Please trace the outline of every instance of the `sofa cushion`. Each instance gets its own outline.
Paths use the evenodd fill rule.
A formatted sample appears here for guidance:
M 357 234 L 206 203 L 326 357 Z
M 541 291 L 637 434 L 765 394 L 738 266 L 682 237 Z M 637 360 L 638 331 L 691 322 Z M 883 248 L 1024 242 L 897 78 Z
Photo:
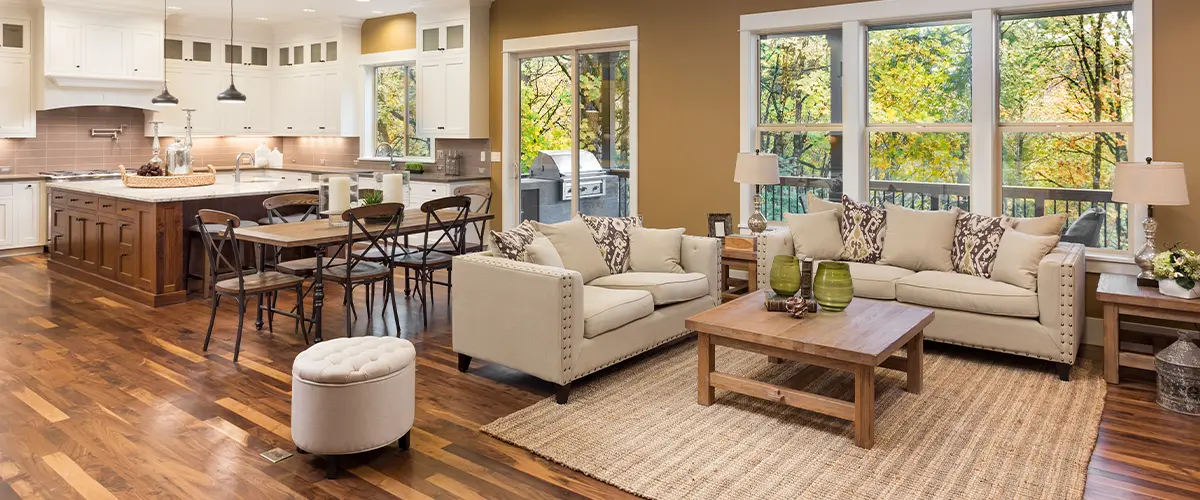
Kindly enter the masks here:
M 491 246 L 493 254 L 507 259 L 525 262 L 527 258 L 525 248 L 538 234 L 533 222 L 526 220 L 513 228 L 503 232 L 491 231 Z
M 990 279 L 1021 287 L 1036 292 L 1037 290 L 1037 276 L 1039 264 L 1044 257 L 1057 246 L 1060 238 L 1057 234 L 1048 236 L 1038 236 L 1024 233 L 1014 229 L 1010 229 L 1003 233 Z
M 901 278 L 913 275 L 914 271 L 898 267 L 884 265 L 848 262 L 853 283 L 854 295 L 858 297 L 891 300 L 896 299 L 896 292 L 895 281 Z
M 534 264 L 560 268 L 564 268 L 564 262 L 550 240 L 545 236 L 538 234 L 529 244 L 525 246 L 525 253 L 526 261 Z
M 855 202 L 846 195 L 842 195 L 843 215 L 840 227 L 844 247 L 843 260 L 855 262 L 876 263 L 881 258 L 884 245 L 884 236 L 886 228 L 886 211 L 882 208 Z
M 1037 236 L 1059 236 L 1067 220 L 1066 214 L 1050 214 L 1039 217 L 1011 219 L 1013 223 L 1013 228 L 1024 233 Z
M 818 260 L 835 260 L 840 259 L 844 248 L 840 233 L 840 225 L 841 217 L 834 209 L 804 214 L 783 214 L 792 236 L 796 255 L 800 257 L 808 257 Z
M 956 222 L 960 211 L 956 206 L 949 211 L 937 210 L 914 210 L 890 203 L 884 203 L 887 219 L 882 255 L 879 264 L 899 267 L 915 271 L 931 270 L 936 271 L 952 271 L 951 249 L 954 241 Z
M 642 290 L 621 290 L 585 285 L 583 294 L 584 338 L 593 338 L 651 314 L 654 310 L 654 300 L 649 292 Z
M 1011 221 L 1005 217 L 991 217 L 968 212 L 961 212 L 957 219 L 951 251 L 954 272 L 986 278 L 990 276 L 999 246 L 1000 240 Z
M 682 240 L 686 228 L 664 229 L 652 229 L 641 227 L 631 227 L 629 231 L 630 244 L 629 263 L 629 270 L 636 272 L 651 272 L 684 273 L 681 263 Z
M 650 293 L 656 306 L 686 301 L 707 295 L 709 291 L 708 277 L 701 273 L 630 272 L 602 277 L 587 284 L 591 286 L 620 290 L 641 290 Z
M 1036 293 L 1020 287 L 983 278 L 950 272 L 925 271 L 896 280 L 896 297 L 900 302 L 984 314 L 1005 316 L 1035 318 L 1039 316 L 1038 297 Z
M 641 216 L 619 217 L 604 217 L 581 215 L 583 220 L 591 230 L 593 237 L 596 242 L 611 273 L 615 274 L 625 272 L 628 268 L 629 251 L 630 251 L 629 231 L 631 227 L 641 226 L 642 221 Z
M 568 221 L 555 224 L 534 223 L 537 230 L 549 239 L 560 256 L 563 263 L 563 267 L 581 273 L 584 284 L 602 276 L 610 275 L 610 271 L 597 244 L 594 239 L 590 228 L 579 218 L 574 218 Z
M 836 212 L 839 218 L 843 215 L 843 205 L 838 201 L 831 201 L 818 197 L 811 193 L 809 193 L 807 198 L 808 202 L 807 213 L 811 214 L 828 211 L 832 211 Z

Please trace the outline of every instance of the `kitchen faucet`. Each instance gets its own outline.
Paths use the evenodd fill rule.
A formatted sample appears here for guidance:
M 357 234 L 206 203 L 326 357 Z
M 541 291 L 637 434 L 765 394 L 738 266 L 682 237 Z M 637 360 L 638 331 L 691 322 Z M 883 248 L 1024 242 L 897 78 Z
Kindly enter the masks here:
M 376 148 L 376 154 L 380 154 L 383 149 L 386 148 L 389 160 L 389 168 L 394 171 L 397 167 L 394 156 L 394 150 L 393 146 L 389 143 L 385 143 L 380 145 Z
M 234 175 L 235 179 L 235 183 L 241 183 L 241 160 L 243 157 L 247 157 L 250 159 L 252 167 L 255 163 L 253 154 L 248 152 L 241 152 L 236 156 L 234 165 L 235 171 Z

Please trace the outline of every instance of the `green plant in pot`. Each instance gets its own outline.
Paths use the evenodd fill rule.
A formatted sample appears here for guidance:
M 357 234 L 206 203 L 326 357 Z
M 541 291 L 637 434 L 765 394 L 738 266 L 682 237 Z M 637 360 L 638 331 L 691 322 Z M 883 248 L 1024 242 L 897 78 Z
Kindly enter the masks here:
M 360 196 L 364 206 L 371 205 L 376 205 L 383 202 L 383 194 L 381 190 L 373 189 L 360 189 Z
M 424 173 L 424 164 L 420 162 L 407 162 L 405 165 L 407 171 L 411 173 Z

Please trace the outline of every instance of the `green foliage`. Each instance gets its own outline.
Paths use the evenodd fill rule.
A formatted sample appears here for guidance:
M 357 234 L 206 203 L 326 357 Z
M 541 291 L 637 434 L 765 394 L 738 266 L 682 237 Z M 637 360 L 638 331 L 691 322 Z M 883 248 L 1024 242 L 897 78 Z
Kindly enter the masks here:
M 430 139 L 417 137 L 416 96 L 416 79 L 415 68 L 409 65 L 377 67 L 375 71 L 376 91 L 375 101 L 376 111 L 376 132 L 375 139 L 377 147 L 387 144 L 392 146 L 395 156 L 408 157 L 421 157 L 430 156 Z
M 868 32 L 868 82 L 870 123 L 962 123 L 971 121 L 971 29 L 969 24 L 947 24 L 942 25 L 880 29 Z
M 372 205 L 381 204 L 383 201 L 383 193 L 381 190 L 373 189 L 361 189 L 362 200 L 365 205 Z
M 1190 250 L 1174 247 L 1169 250 L 1157 254 L 1152 261 L 1154 278 L 1160 280 L 1173 279 L 1177 285 L 1186 290 L 1194 288 L 1200 279 L 1200 256 Z
M 422 173 L 424 170 L 424 164 L 420 162 L 407 162 L 405 165 L 407 171 L 411 172 Z

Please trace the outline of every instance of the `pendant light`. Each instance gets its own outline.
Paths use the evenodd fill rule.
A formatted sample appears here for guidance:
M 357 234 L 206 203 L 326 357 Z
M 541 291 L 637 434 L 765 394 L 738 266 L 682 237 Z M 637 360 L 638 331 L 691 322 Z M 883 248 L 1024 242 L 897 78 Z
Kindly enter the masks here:
M 179 100 L 171 94 L 167 88 L 167 82 L 164 71 L 163 92 L 152 99 L 152 104 L 159 106 L 175 106 L 178 104 Z M 164 32 L 165 34 L 165 29 L 167 14 L 167 2 L 164 0 Z
M 233 69 L 233 63 L 231 57 L 229 62 L 230 70 L 230 75 L 231 85 L 225 90 L 217 95 L 217 101 L 221 103 L 227 103 L 240 104 L 245 103 L 247 96 L 239 91 L 234 84 Z M 230 45 L 232 51 L 233 41 L 234 17 L 234 1 L 230 0 Z

